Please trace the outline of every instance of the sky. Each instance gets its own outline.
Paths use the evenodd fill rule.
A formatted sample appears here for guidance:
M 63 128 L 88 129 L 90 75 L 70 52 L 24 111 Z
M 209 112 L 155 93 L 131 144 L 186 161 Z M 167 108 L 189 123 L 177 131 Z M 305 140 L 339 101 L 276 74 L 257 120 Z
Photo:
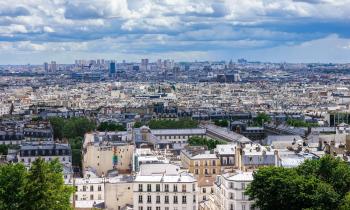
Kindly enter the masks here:
M 138 61 L 142 58 L 157 59 L 173 59 L 177 61 L 207 60 L 211 61 L 243 58 L 256 61 L 283 62 L 319 62 L 350 63 L 350 0 L 0 0 L 0 64 L 41 64 L 46 61 L 54 60 L 60 63 L 73 63 L 75 59 L 95 59 L 99 58 L 132 61 Z

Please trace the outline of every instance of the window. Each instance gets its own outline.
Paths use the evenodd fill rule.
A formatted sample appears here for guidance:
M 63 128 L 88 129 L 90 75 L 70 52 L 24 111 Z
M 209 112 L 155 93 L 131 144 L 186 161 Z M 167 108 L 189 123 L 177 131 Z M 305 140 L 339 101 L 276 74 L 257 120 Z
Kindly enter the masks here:
M 232 193 L 230 193 L 230 199 L 234 199 L 234 194 Z
M 143 201 L 143 196 L 141 195 L 139 195 L 138 203 L 142 203 Z
M 216 166 L 216 160 L 213 160 L 212 163 L 213 166 Z
M 165 210 L 169 210 L 169 207 L 165 207 Z
M 195 174 L 198 175 L 198 169 L 195 169 Z
M 193 193 L 195 191 L 196 189 L 196 188 L 195 184 L 192 184 Z
M 206 193 L 206 188 L 204 187 L 202 191 L 204 192 L 202 193 Z
M 205 175 L 208 175 L 208 169 L 205 169 Z
M 156 210 L 160 210 L 160 207 L 156 207 Z
M 86 191 L 86 186 L 83 186 L 83 191 Z
M 102 200 L 102 198 L 101 194 L 98 194 L 98 200 Z
M 213 169 L 212 172 L 214 174 L 216 174 L 216 169 Z
M 242 192 L 242 200 L 245 200 L 245 192 Z
M 174 186 L 173 191 L 176 192 L 178 191 L 177 186 L 175 183 Z
M 143 210 L 143 207 L 141 206 L 140 205 L 138 209 L 140 210 Z
M 90 191 L 93 191 L 93 185 L 90 186 Z
M 165 198 L 164 203 L 167 204 L 169 203 L 169 196 L 165 196 Z
M 230 181 L 230 189 L 233 189 L 233 185 L 234 186 L 232 181 L 231 183 Z
M 147 210 L 152 210 L 152 207 L 147 207 Z
M 156 203 L 159 204 L 160 202 L 160 196 L 156 196 Z
M 196 195 L 193 195 L 193 201 L 195 204 L 196 200 Z
M 233 204 L 230 204 L 230 210 L 233 210 L 234 209 Z
M 98 185 L 98 191 L 102 191 L 102 189 L 101 185 Z
M 182 184 L 182 192 L 186 192 L 186 184 Z
M 182 196 L 182 204 L 186 204 L 187 203 L 186 198 L 186 196 Z
M 242 204 L 242 210 L 246 210 L 246 208 L 245 204 Z
M 142 192 L 143 190 L 143 185 L 141 184 L 139 184 L 139 192 Z
M 245 189 L 245 183 L 241 183 L 241 189 Z
M 199 166 L 199 161 L 195 161 L 195 166 Z
M 174 200 L 173 203 L 176 204 L 178 203 L 178 197 L 176 196 L 174 196 Z
M 147 184 L 147 192 L 151 192 L 151 184 Z
M 151 196 L 149 194 L 147 197 L 147 203 L 151 203 Z
M 160 192 L 160 184 L 156 184 L 156 192 Z
M 94 197 L 92 193 L 90 196 L 90 200 L 94 200 Z

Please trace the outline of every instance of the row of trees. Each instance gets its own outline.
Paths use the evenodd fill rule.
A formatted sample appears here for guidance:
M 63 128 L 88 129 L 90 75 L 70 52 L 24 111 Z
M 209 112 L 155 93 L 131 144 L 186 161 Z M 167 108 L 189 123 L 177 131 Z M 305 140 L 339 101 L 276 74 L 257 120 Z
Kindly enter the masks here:
M 81 152 L 82 148 L 83 138 L 86 132 L 89 132 L 95 129 L 96 127 L 95 123 L 91 121 L 87 118 L 83 117 L 72 118 L 66 119 L 58 117 L 54 117 L 49 119 L 54 131 L 54 138 L 57 139 L 67 138 L 72 150 L 72 164 L 81 167 L 81 159 L 82 161 Z
M 216 148 L 216 145 L 221 144 L 227 144 L 227 142 L 220 140 L 214 139 L 210 139 L 199 137 L 193 136 L 195 137 L 190 137 L 188 140 L 188 144 L 192 146 L 205 146 L 210 150 Z
M 57 139 L 68 138 L 84 137 L 85 133 L 93 130 L 96 128 L 96 124 L 87 118 L 85 117 L 77 117 L 66 119 L 59 117 L 53 117 L 49 119 L 49 120 L 53 128 L 54 134 L 54 138 Z
M 216 120 L 215 119 L 214 124 L 221 127 L 227 127 L 229 124 L 228 120 Z
M 102 124 L 101 122 L 97 128 L 98 131 L 126 131 L 126 129 L 123 125 L 115 123 L 106 122 L 102 122 Z
M 312 123 L 306 122 L 302 120 L 292 119 L 288 119 L 287 122 L 288 125 L 296 127 L 318 127 L 318 123 Z
M 62 167 L 58 160 L 55 160 L 50 162 L 46 162 L 40 158 L 32 162 L 32 166 L 28 171 L 23 164 L 8 164 L 0 166 L 0 209 L 13 210 L 66 210 L 71 209 L 70 198 L 74 191 L 73 187 L 65 185 L 63 180 Z
M 279 209 L 283 209 L 298 210 L 302 209 L 325 210 L 332 210 L 337 209 L 341 210 L 350 209 L 350 166 L 345 162 L 340 159 L 328 155 L 316 160 L 307 160 L 297 168 L 267 167 L 261 168 L 253 174 L 254 179 L 247 189 L 246 194 L 250 196 L 250 199 L 255 201 L 255 206 L 262 210 Z
M 198 127 L 198 123 L 197 121 L 185 118 L 181 118 L 183 119 L 175 120 L 151 120 L 148 124 L 148 126 L 152 129 L 175 129 L 192 128 L 196 128 Z
M 264 122 L 265 123 L 271 122 L 271 118 L 268 114 L 264 113 L 259 113 L 256 118 L 254 118 L 253 122 L 253 126 L 263 126 Z

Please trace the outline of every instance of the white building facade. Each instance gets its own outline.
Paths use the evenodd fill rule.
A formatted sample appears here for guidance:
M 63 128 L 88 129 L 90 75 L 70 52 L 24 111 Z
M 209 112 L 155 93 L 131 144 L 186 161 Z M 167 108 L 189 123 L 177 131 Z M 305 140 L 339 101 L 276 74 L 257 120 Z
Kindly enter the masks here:
M 135 210 L 198 210 L 198 192 L 197 181 L 193 176 L 184 172 L 179 172 L 179 167 L 171 164 L 145 164 L 140 166 L 140 171 L 136 176 L 133 187 L 133 205 Z

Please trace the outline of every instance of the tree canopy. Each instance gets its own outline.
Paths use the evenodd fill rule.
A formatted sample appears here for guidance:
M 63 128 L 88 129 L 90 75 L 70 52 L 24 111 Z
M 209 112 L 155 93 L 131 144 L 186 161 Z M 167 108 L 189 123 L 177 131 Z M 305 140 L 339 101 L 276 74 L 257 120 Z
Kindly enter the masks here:
M 221 144 L 227 144 L 227 142 L 219 140 L 214 139 L 210 139 L 199 137 L 193 136 L 195 137 L 190 137 L 188 140 L 188 144 L 192 146 L 207 146 L 208 149 L 211 150 L 217 147 L 216 146 L 216 145 Z
M 126 129 L 123 125 L 115 123 L 105 122 L 101 122 L 103 123 L 100 123 L 97 129 L 99 131 L 126 131 Z
M 75 117 L 67 119 L 62 118 L 58 117 L 53 117 L 49 119 L 54 131 L 54 138 L 57 139 L 67 138 L 84 137 L 84 133 L 94 130 L 96 127 L 95 123 L 85 117 Z
M 331 209 L 344 209 L 349 203 L 350 179 L 350 166 L 341 160 L 327 155 L 318 160 L 307 160 L 297 168 L 267 167 L 261 168 L 252 175 L 254 179 L 247 189 L 245 194 L 249 195 L 250 199 L 255 201 L 255 206 L 262 210 L 275 209 L 289 209 L 293 210 L 306 209 L 320 209 L 324 210 Z
M 216 120 L 215 119 L 214 124 L 221 127 L 227 127 L 229 124 L 228 120 Z
M 270 116 L 265 113 L 259 113 L 255 119 L 253 121 L 253 125 L 257 126 L 261 126 L 264 124 L 262 123 L 268 122 L 272 121 L 271 120 Z
M 23 164 L 16 164 L 0 165 L 0 209 L 15 210 L 19 209 L 24 210 L 67 210 L 71 209 L 70 198 L 74 190 L 73 188 L 64 184 L 62 171 L 62 167 L 58 160 L 55 160 L 50 162 L 46 162 L 40 158 L 33 162 L 31 167 L 28 171 Z
M 287 122 L 288 125 L 295 127 L 317 127 L 319 126 L 318 123 L 312 123 L 306 122 L 302 120 L 290 119 L 288 119 Z

